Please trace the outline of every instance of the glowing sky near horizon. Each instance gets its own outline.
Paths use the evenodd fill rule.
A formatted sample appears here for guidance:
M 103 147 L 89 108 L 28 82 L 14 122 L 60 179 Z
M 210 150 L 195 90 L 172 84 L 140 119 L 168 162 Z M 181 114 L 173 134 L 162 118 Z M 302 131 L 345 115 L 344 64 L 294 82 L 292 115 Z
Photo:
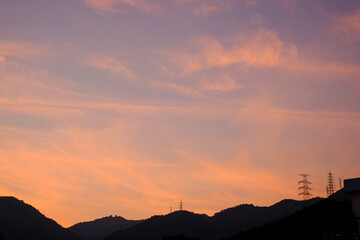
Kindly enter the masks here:
M 257 205 L 270 205 L 284 198 L 299 199 L 297 190 L 300 173 L 309 173 L 314 195 L 324 197 L 327 173 L 330 169 L 335 175 L 338 188 L 338 178 L 359 177 L 360 169 L 360 1 L 356 0 L 243 0 L 33 0 L 0 0 L 0 195 L 12 195 L 34 206 L 47 216 L 66 226 L 112 214 L 131 219 L 147 218 L 152 215 L 168 213 L 170 206 L 177 210 L 179 198 L 183 199 L 186 210 L 209 214 L 242 203 L 253 203 Z

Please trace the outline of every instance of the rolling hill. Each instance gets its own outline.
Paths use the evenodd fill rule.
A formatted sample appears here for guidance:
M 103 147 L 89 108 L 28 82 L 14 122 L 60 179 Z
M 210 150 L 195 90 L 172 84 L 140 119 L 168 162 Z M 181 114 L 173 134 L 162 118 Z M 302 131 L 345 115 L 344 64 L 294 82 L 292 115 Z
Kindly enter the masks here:
M 81 240 L 81 238 L 58 224 L 53 220 L 46 217 L 33 207 L 13 197 L 0 197 L 0 232 L 3 236 L 3 240 L 22 240 L 26 239 L 47 240 Z
M 348 217 L 349 201 L 344 194 L 337 193 L 329 199 L 323 200 L 319 198 L 315 198 L 307 202 L 308 208 L 303 209 L 304 202 L 293 200 L 283 200 L 269 207 L 260 207 L 249 204 L 244 204 L 223 210 L 210 217 L 204 214 L 197 214 L 187 211 L 179 211 L 164 215 L 154 216 L 148 219 L 138 221 L 128 220 L 118 216 L 112 217 L 113 216 L 106 217 L 92 221 L 79 223 L 67 229 L 65 229 L 54 221 L 45 217 L 37 210 L 31 206 L 13 197 L 0 197 L 0 237 L 3 232 L 5 240 L 32 239 L 51 239 L 58 240 L 62 239 L 75 240 L 85 239 L 90 240 L 98 240 L 102 239 L 111 240 L 125 240 L 136 239 L 149 240 L 172 239 L 207 239 L 212 240 L 234 236 L 230 239 L 263 239 L 261 234 L 262 230 L 268 234 L 269 229 L 282 229 L 281 225 L 286 218 L 285 223 L 294 223 L 290 226 L 286 225 L 285 229 L 292 229 L 293 225 L 299 227 L 303 222 L 299 221 L 295 216 L 309 215 L 309 209 L 316 209 L 311 214 L 318 217 L 315 213 L 319 207 L 325 209 L 331 207 L 335 209 L 346 209 Z M 342 202 L 348 204 L 341 207 L 335 204 Z M 250 238 L 255 234 L 260 234 L 261 238 Z M 330 205 L 324 204 L 330 201 Z M 273 226 L 268 228 L 265 226 Z
M 115 232 L 120 230 L 124 230 L 129 228 L 142 221 L 140 220 L 128 220 L 122 217 L 118 216 L 110 216 L 98 219 L 92 221 L 79 223 L 72 226 L 68 228 L 69 230 L 85 239 L 90 240 L 101 240 L 105 237 Z
M 239 233 L 227 239 L 228 240 L 255 240 L 272 239 L 285 240 L 289 239 L 298 240 L 302 239 L 315 240 L 321 239 L 332 240 L 338 239 L 349 240 L 355 240 L 357 233 L 357 223 L 355 218 L 352 213 L 351 204 L 349 200 L 345 199 L 341 201 L 337 201 L 336 198 L 328 198 L 309 207 L 295 213 L 276 222 L 267 224 L 263 226 Z
M 301 209 L 303 205 L 303 201 L 289 200 L 284 200 L 269 207 L 257 207 L 253 205 L 245 204 L 224 210 L 211 217 L 186 211 L 178 211 L 167 215 L 155 216 L 148 219 L 138 224 L 131 228 L 117 232 L 104 239 L 109 240 L 120 240 L 135 239 L 152 240 L 161 239 L 167 236 L 172 236 L 185 235 L 189 237 L 196 237 L 202 239 L 207 239 L 212 240 L 231 236 L 242 230 L 260 226 L 267 223 L 276 221 L 293 213 Z M 307 203 L 310 205 L 320 201 L 320 198 L 315 198 Z

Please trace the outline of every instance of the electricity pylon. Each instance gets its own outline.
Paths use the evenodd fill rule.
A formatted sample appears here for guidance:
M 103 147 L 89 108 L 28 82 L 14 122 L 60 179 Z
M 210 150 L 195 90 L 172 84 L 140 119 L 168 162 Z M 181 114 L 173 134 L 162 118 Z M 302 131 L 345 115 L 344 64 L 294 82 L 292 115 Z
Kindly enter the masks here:
M 340 176 L 339 179 L 339 189 L 342 189 L 342 181 Z
M 308 186 L 312 183 L 308 181 L 307 178 L 310 175 L 308 174 L 298 174 L 304 178 L 302 180 L 297 183 L 299 184 L 303 184 L 297 189 L 301 191 L 299 194 L 299 196 L 303 195 L 303 200 L 305 201 L 309 199 L 313 194 L 309 193 L 311 192 L 309 191 L 313 189 Z
M 335 186 L 334 181 L 334 177 L 332 173 L 330 172 L 332 171 L 329 171 L 328 176 L 328 184 L 326 188 L 327 192 L 327 196 L 329 197 L 330 195 L 334 194 L 334 190 Z

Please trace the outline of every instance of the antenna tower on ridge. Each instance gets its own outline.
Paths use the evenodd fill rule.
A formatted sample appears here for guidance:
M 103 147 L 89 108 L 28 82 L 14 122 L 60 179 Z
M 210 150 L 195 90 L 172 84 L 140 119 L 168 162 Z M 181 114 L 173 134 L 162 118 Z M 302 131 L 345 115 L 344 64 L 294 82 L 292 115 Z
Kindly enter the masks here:
M 180 211 L 184 210 L 183 209 L 183 203 L 181 198 L 180 200 Z
M 313 189 L 308 186 L 312 183 L 308 181 L 307 178 L 310 175 L 308 174 L 298 174 L 304 178 L 302 180 L 297 183 L 302 185 L 297 189 L 301 191 L 299 194 L 299 196 L 303 195 L 303 200 L 308 200 L 313 194 L 309 193 L 311 192 L 309 191 Z
M 334 194 L 334 190 L 335 186 L 334 181 L 334 177 L 332 173 L 330 172 L 332 171 L 329 171 L 328 176 L 328 184 L 326 188 L 327 192 L 327 196 L 329 197 L 330 195 Z

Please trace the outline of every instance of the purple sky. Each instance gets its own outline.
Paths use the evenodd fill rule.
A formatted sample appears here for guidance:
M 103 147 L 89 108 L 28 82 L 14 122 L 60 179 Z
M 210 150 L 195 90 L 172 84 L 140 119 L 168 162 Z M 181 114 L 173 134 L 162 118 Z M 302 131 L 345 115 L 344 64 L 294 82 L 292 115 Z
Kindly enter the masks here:
M 138 219 L 168 212 L 171 206 L 176 210 L 181 197 L 187 210 L 211 214 L 222 209 L 243 203 L 270 205 L 284 198 L 300 199 L 297 190 L 300 173 L 309 173 L 314 195 L 324 197 L 327 174 L 330 170 L 335 174 L 337 188 L 339 178 L 360 177 L 360 2 L 356 0 L 341 1 L 309 0 L 94 0 L 31 1 L 2 0 L 0 10 L 0 195 L 12 195 L 24 200 L 64 226 L 112 214 L 131 219 Z

